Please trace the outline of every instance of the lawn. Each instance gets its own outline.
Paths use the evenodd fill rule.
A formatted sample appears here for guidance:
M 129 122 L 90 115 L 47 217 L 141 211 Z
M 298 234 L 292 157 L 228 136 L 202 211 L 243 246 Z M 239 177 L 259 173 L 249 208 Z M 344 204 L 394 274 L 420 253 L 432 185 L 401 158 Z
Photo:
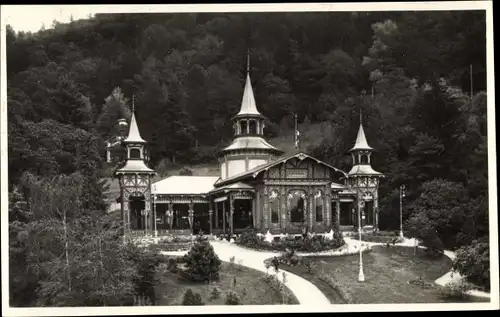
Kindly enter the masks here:
M 415 256 L 411 247 L 392 246 L 388 249 L 384 246 L 374 246 L 371 252 L 363 254 L 365 282 L 358 282 L 359 264 L 359 255 L 332 257 L 309 257 L 316 267 L 310 273 L 304 266 L 279 266 L 283 269 L 299 275 L 315 284 L 330 300 L 333 304 L 350 303 L 358 304 L 393 303 L 442 303 L 451 301 L 440 296 L 440 287 L 432 283 L 450 270 L 452 263 L 450 259 L 445 256 L 438 259 L 427 258 L 420 249 Z M 340 290 L 318 277 L 321 271 L 333 275 Z M 408 283 L 420 278 L 434 285 L 430 289 Z M 480 299 L 472 299 L 469 301 L 477 301 Z
M 167 271 L 167 264 L 161 264 L 159 271 L 160 277 L 160 283 L 155 290 L 158 295 L 157 305 L 164 306 L 177 305 L 181 305 L 184 294 L 190 287 L 193 292 L 199 292 L 203 302 L 207 305 L 225 305 L 225 293 L 230 290 L 234 291 L 240 299 L 240 304 L 245 305 L 273 305 L 282 304 L 282 298 L 279 291 L 264 281 L 264 273 L 242 266 L 225 262 L 222 262 L 220 280 L 215 283 L 220 293 L 219 299 L 211 299 L 211 293 L 214 286 L 192 282 L 184 279 L 173 273 Z M 298 304 L 297 300 L 287 288 L 288 295 L 291 299 L 291 303 Z M 236 275 L 236 285 L 234 285 L 234 278 Z

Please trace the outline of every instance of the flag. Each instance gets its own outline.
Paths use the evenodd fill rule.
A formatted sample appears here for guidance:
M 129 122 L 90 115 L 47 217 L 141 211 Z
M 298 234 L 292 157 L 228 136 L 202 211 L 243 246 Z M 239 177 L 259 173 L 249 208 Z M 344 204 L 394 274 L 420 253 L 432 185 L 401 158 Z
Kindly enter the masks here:
M 299 148 L 300 143 L 299 136 L 300 138 L 300 133 L 296 128 L 295 135 L 295 148 Z

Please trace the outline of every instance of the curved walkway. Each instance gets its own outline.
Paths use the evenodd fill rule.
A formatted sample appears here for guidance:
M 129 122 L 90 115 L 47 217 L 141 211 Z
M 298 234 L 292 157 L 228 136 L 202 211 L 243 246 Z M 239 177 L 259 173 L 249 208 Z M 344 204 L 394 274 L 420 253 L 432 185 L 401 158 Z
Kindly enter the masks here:
M 223 240 L 221 241 L 210 241 L 216 253 L 222 261 L 229 262 L 233 256 L 236 264 L 242 265 L 265 273 L 269 271 L 264 264 L 265 260 L 282 254 L 276 252 L 264 251 L 258 251 L 242 247 L 232 243 Z M 286 281 L 285 285 L 291 290 L 301 305 L 332 305 L 328 299 L 314 284 L 299 276 L 279 268 L 277 276 L 281 283 L 283 280 L 283 273 L 286 273 Z M 360 241 L 349 237 L 344 237 L 346 245 L 339 250 L 316 253 L 296 253 L 300 256 L 334 256 L 358 253 L 360 247 L 364 249 L 370 248 L 374 245 L 385 245 L 385 243 Z M 435 283 L 442 286 L 452 283 L 459 282 L 463 277 L 458 273 L 451 270 L 447 273 L 434 281 Z M 470 290 L 465 294 L 485 298 L 491 298 L 489 293 L 476 290 Z M 397 243 L 394 245 L 413 247 L 415 246 L 415 240 L 405 238 L 403 242 Z M 167 255 L 174 255 L 181 256 L 187 253 L 187 251 L 162 251 L 161 253 Z M 444 254 L 452 260 L 456 257 L 453 251 L 444 250 Z M 425 248 L 420 245 L 419 248 Z M 269 270 L 275 271 L 270 268 Z
M 241 265 L 263 272 L 269 272 L 265 266 L 264 261 L 272 257 L 281 255 L 279 253 L 273 252 L 264 252 L 247 249 L 226 241 L 210 241 L 210 242 L 219 258 L 223 261 L 230 262 L 231 257 L 235 257 L 235 263 Z M 291 290 L 301 305 L 332 305 L 328 299 L 314 284 L 299 276 L 283 270 L 279 269 L 277 276 L 281 283 L 283 280 L 283 272 L 286 276 L 286 281 L 285 285 Z M 171 252 L 163 251 L 160 253 L 167 255 L 184 255 L 188 251 L 175 251 Z M 275 271 L 270 268 L 269 270 Z

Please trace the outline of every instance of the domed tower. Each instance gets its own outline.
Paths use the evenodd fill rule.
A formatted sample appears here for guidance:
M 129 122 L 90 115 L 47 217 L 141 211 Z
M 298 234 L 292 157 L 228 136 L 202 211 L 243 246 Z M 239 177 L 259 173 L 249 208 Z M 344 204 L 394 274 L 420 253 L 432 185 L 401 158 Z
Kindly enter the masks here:
M 346 178 L 346 185 L 356 192 L 358 207 L 357 211 L 361 213 L 362 222 L 362 226 L 372 226 L 376 231 L 378 228 L 378 195 L 379 179 L 384 175 L 374 170 L 371 166 L 371 156 L 374 151 L 374 149 L 368 145 L 360 116 L 360 124 L 355 144 L 353 148 L 349 151 L 352 155 L 353 165 Z
M 152 228 L 153 218 L 151 212 L 151 189 L 152 177 L 156 174 L 155 171 L 148 167 L 146 163 L 145 146 L 147 143 L 140 135 L 135 116 L 135 112 L 133 108 L 128 136 L 122 142 L 126 149 L 127 154 L 127 158 L 124 166 L 115 171 L 115 176 L 119 179 L 120 189 L 121 214 L 123 223 L 124 233 L 126 234 L 131 230 L 144 230 L 146 232 Z
M 243 97 L 240 110 L 237 115 L 232 118 L 235 138 L 231 144 L 220 152 L 219 157 L 221 176 L 221 180 L 229 178 L 233 176 L 247 171 L 258 166 L 269 162 L 284 153 L 270 144 L 264 139 L 265 118 L 257 109 L 251 82 L 250 75 L 249 62 L 248 61 L 246 80 Z

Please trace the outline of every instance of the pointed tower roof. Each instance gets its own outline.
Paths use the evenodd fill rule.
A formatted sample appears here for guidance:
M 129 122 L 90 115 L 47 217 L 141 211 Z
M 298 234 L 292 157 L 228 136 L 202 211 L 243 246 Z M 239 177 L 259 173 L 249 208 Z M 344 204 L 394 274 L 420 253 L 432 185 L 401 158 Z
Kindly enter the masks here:
M 246 81 L 244 91 L 243 97 L 240 110 L 237 116 L 251 115 L 252 116 L 259 116 L 261 115 L 259 111 L 257 109 L 254 95 L 250 77 L 249 73 L 247 73 Z
M 141 137 L 136 120 L 134 111 L 132 114 L 130 124 L 129 133 L 127 137 L 124 141 L 124 142 L 129 143 L 146 143 L 146 141 Z
M 262 116 L 257 109 L 255 99 L 251 82 L 250 73 L 250 51 L 248 51 L 247 56 L 246 82 L 245 83 L 243 98 L 241 104 L 240 110 L 236 117 L 245 116 Z
M 373 148 L 368 145 L 364 131 L 362 123 L 360 123 L 359 129 L 357 135 L 356 141 L 354 147 L 349 151 L 362 150 L 374 150 Z
M 136 120 L 135 115 L 135 95 L 133 95 L 132 100 L 132 113 L 128 137 L 124 140 L 124 142 L 129 143 L 147 143 L 140 135 L 140 134 Z

